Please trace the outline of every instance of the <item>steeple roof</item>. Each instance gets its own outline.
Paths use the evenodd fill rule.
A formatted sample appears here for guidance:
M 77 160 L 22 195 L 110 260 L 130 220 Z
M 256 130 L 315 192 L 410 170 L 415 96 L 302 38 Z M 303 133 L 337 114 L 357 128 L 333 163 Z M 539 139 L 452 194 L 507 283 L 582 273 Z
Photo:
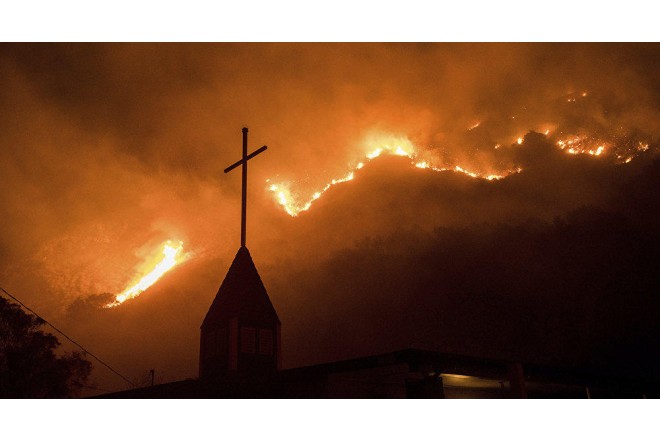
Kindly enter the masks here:
M 201 326 L 202 330 L 209 325 L 236 317 L 247 320 L 262 322 L 271 322 L 275 320 L 280 323 L 278 316 L 270 300 L 249 252 L 243 245 L 238 251 Z

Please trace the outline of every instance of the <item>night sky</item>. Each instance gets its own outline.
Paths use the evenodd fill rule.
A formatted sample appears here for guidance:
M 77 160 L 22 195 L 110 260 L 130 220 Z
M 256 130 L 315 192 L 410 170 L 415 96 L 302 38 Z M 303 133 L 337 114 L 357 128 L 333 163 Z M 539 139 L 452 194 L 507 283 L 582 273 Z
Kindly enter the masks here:
M 660 330 L 660 200 L 657 193 L 660 186 L 660 46 L 654 44 L 0 44 L 0 285 L 131 379 L 143 381 L 154 368 L 158 383 L 197 377 L 200 325 L 240 244 L 240 169 L 225 175 L 222 170 L 241 157 L 241 127 L 249 127 L 249 150 L 269 146 L 249 164 L 247 245 L 282 322 L 284 368 L 413 347 L 617 373 L 657 380 Z M 154 267 L 167 240 L 182 247 L 181 262 L 140 295 L 114 308 L 102 308 Z M 123 389 L 127 385 L 97 364 L 91 381 L 103 390 Z

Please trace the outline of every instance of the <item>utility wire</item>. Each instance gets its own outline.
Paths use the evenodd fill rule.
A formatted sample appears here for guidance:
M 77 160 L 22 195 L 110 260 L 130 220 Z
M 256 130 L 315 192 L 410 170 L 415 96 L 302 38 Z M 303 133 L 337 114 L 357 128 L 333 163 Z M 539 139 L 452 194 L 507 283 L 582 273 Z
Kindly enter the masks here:
M 57 332 L 63 336 L 72 343 L 80 348 L 86 354 L 88 354 L 95 359 L 104 366 L 108 368 L 112 372 L 120 377 L 132 386 L 135 386 L 134 383 L 118 372 L 106 363 L 90 352 L 81 345 L 68 336 L 49 322 L 40 316 L 35 312 L 11 294 L 4 289 L 5 288 L 0 287 L 3 292 L 19 304 L 24 308 L 37 317 L 52 328 Z

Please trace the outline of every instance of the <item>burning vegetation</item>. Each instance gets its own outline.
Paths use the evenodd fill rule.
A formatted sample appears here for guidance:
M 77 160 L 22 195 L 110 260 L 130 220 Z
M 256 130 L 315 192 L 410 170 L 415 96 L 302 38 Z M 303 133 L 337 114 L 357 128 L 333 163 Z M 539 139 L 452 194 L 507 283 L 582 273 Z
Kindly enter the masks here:
M 457 159 L 439 157 L 437 149 L 417 147 L 408 137 L 382 133 L 372 133 L 361 143 L 366 146 L 364 155 L 356 162 L 349 163 L 345 174 L 341 177 L 331 179 L 322 187 L 310 192 L 300 187 L 297 181 L 275 182 L 271 179 L 267 180 L 267 190 L 272 192 L 276 202 L 290 216 L 295 217 L 310 209 L 313 203 L 333 186 L 355 179 L 359 171 L 381 156 L 388 155 L 398 156 L 410 159 L 412 167 L 437 172 L 452 172 L 461 173 L 472 178 L 492 181 L 504 179 L 512 174 L 520 173 L 523 169 L 521 165 L 507 159 L 513 149 L 524 148 L 525 135 L 515 136 L 508 149 L 502 147 L 506 143 L 501 139 L 492 140 L 488 125 L 496 127 L 500 123 L 495 119 L 491 121 L 479 121 L 470 125 L 466 130 L 465 136 L 455 141 L 459 143 L 466 141 L 469 145 L 469 136 L 481 131 L 481 145 L 477 145 L 474 151 L 474 156 L 480 156 L 481 152 L 492 149 L 497 150 L 496 155 L 489 155 L 491 165 L 475 167 L 469 165 L 472 161 L 468 158 Z M 605 127 L 592 127 L 592 134 L 588 134 L 588 129 L 581 129 L 578 134 L 571 134 L 571 124 L 566 124 L 566 129 L 557 123 L 543 123 L 533 122 L 527 132 L 541 133 L 561 150 L 571 155 L 588 155 L 596 157 L 606 157 L 616 163 L 623 164 L 631 162 L 638 154 L 649 150 L 649 135 L 635 134 L 621 126 L 612 133 L 608 133 Z M 579 105 L 591 95 L 585 91 L 580 93 L 572 93 L 558 101 L 573 105 Z M 513 115 L 510 120 L 531 119 Z M 502 139 L 511 139 L 510 135 L 505 134 Z M 568 115 L 568 119 L 576 119 L 574 115 Z M 524 115 L 525 108 L 520 113 Z
M 140 277 L 138 281 L 132 284 L 121 293 L 117 295 L 113 301 L 105 305 L 105 308 L 110 308 L 118 306 L 126 301 L 137 297 L 143 292 L 159 280 L 163 275 L 169 271 L 176 265 L 184 261 L 186 256 L 181 254 L 183 247 L 183 243 L 179 241 L 177 246 L 173 246 L 173 241 L 168 241 L 162 245 L 162 259 L 159 255 L 147 261 L 143 265 L 146 269 L 146 274 Z

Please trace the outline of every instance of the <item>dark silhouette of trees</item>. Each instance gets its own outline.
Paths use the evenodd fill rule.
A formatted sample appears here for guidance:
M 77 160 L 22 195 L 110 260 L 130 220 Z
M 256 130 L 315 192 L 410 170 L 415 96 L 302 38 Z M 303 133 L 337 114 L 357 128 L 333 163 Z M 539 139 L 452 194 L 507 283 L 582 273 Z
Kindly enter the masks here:
M 84 355 L 74 352 L 58 356 L 54 350 L 61 344 L 55 336 L 39 329 L 45 324 L 41 319 L 25 313 L 19 306 L 0 296 L 0 398 L 63 398 L 76 396 L 91 372 L 92 366 L 90 362 L 84 359 Z

